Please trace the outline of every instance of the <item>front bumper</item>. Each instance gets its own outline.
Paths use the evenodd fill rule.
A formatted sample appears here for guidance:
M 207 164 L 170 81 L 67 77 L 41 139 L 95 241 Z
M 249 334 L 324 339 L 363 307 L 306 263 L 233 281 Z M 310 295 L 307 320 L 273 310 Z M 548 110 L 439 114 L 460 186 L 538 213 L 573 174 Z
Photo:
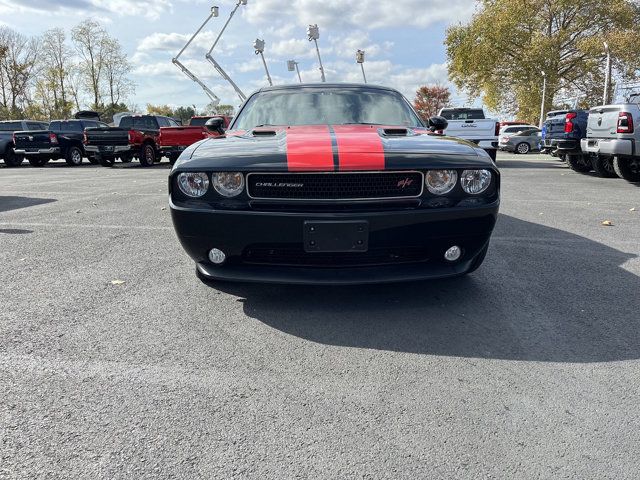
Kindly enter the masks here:
M 208 279 L 250 282 L 304 284 L 363 284 L 419 280 L 457 276 L 469 271 L 487 246 L 497 218 L 499 203 L 497 199 L 494 203 L 478 206 L 374 212 L 306 213 L 292 213 L 256 211 L 203 210 L 186 208 L 170 203 L 174 226 L 182 246 L 196 263 L 200 275 Z M 349 254 L 320 265 L 316 253 L 305 253 L 303 247 L 304 221 L 368 221 L 369 235 L 368 252 Z M 268 253 L 280 249 L 300 252 L 297 264 L 281 261 L 282 257 L 270 258 Z M 208 259 L 208 251 L 216 247 L 226 253 L 227 261 L 221 266 L 213 265 Z M 453 245 L 461 246 L 463 252 L 462 257 L 454 264 L 443 259 L 444 252 Z M 373 263 L 361 262 L 371 252 L 388 252 L 398 252 Z M 394 260 L 409 251 L 421 251 L 420 258 L 398 262 Z M 250 254 L 261 250 L 264 255 L 257 260 Z
M 623 156 L 632 156 L 637 154 L 634 140 L 630 139 L 597 139 L 587 138 L 581 140 L 581 148 L 584 153 L 591 153 L 612 156 L 620 155 Z
M 60 147 L 50 147 L 52 148 L 40 149 L 34 149 L 30 150 L 26 149 L 15 149 L 14 152 L 18 155 L 41 155 L 56 154 L 61 152 Z

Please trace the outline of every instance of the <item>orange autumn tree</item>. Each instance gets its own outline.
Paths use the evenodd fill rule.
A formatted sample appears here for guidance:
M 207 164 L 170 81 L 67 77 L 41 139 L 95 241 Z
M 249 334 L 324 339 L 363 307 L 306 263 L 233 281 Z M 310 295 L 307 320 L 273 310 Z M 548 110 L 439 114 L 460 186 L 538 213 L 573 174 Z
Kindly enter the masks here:
M 451 93 L 448 87 L 437 85 L 431 86 L 422 86 L 417 90 L 415 99 L 414 100 L 414 107 L 423 120 L 426 121 L 431 117 L 437 114 L 441 108 L 449 106 L 450 102 Z

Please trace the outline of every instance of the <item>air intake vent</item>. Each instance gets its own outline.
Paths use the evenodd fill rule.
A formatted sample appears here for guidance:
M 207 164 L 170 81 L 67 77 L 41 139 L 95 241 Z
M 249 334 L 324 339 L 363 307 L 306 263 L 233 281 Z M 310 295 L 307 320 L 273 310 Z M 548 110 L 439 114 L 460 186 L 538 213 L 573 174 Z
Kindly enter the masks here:
M 409 134 L 409 130 L 406 128 L 388 128 L 383 130 L 384 135 L 387 136 L 406 136 Z
M 258 130 L 256 129 L 252 131 L 253 136 L 256 137 L 264 137 L 275 136 L 277 132 L 275 130 L 269 129 L 262 129 Z

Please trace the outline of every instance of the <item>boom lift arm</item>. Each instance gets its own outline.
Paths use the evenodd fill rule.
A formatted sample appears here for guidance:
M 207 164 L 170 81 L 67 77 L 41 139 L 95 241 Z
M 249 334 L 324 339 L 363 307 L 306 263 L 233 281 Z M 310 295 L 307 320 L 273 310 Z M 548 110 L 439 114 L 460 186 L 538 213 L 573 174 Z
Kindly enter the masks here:
M 212 18 L 218 16 L 218 7 L 212 7 L 209 15 L 202 25 L 198 29 L 176 56 L 172 59 L 172 63 L 176 65 L 185 75 L 200 86 L 211 100 L 216 106 L 220 103 L 220 99 L 213 91 L 182 63 L 178 59 L 208 23 Z
M 212 46 L 205 57 L 212 65 L 217 72 L 233 87 L 241 101 L 244 102 L 247 98 L 245 94 L 223 69 L 220 65 L 212 56 L 212 52 L 217 45 L 220 39 L 239 7 L 247 4 L 247 0 L 239 0 L 214 42 Z

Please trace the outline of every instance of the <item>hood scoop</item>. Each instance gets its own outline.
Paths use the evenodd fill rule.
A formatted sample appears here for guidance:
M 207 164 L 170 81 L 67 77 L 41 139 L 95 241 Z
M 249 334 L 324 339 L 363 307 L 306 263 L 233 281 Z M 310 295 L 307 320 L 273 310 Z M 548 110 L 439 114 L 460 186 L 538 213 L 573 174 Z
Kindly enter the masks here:
M 382 132 L 384 136 L 396 137 L 400 137 L 412 135 L 413 133 L 412 131 L 406 128 L 386 128 L 382 130 Z
M 277 135 L 277 134 L 276 130 L 272 129 L 254 129 L 250 134 L 254 137 L 272 137 Z

